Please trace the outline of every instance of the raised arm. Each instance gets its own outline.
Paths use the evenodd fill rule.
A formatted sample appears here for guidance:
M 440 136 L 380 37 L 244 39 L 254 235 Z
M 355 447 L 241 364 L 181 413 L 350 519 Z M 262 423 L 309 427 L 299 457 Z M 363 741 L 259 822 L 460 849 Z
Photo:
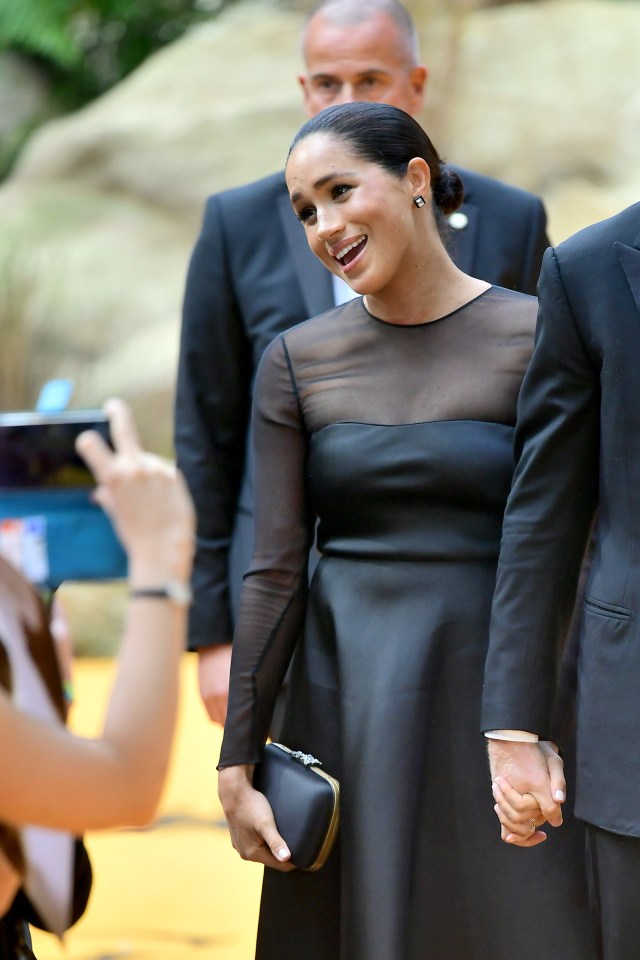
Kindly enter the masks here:
M 7 695 L 0 690 L 0 760 L 4 772 L 0 801 L 0 819 L 15 824 L 29 823 L 75 832 L 127 823 L 144 824 L 152 817 L 161 792 L 170 752 L 177 705 L 178 664 L 185 640 L 187 607 L 161 596 L 137 596 L 130 601 L 117 672 L 101 737 L 93 741 L 73 735 L 62 726 L 44 724 L 17 710 Z M 78 440 L 78 448 L 97 479 L 96 499 L 109 514 L 129 556 L 129 578 L 132 591 L 169 588 L 189 581 L 195 520 L 185 484 L 173 466 L 140 450 L 129 409 L 120 401 L 111 401 L 107 408 L 115 451 L 111 451 L 96 433 L 84 433 Z

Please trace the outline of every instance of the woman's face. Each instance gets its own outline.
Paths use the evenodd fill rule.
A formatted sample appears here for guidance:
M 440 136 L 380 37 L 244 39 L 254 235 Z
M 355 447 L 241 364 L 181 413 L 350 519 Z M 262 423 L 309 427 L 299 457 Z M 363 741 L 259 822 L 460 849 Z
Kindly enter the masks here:
M 409 278 L 418 265 L 420 248 L 414 218 L 416 209 L 412 201 L 416 192 L 410 174 L 401 178 L 395 177 L 378 165 L 360 159 L 346 143 L 329 134 L 319 133 L 310 135 L 299 143 L 289 157 L 286 172 L 287 183 L 294 211 L 303 224 L 311 250 L 334 274 L 341 277 L 359 294 L 380 294 L 391 284 Z

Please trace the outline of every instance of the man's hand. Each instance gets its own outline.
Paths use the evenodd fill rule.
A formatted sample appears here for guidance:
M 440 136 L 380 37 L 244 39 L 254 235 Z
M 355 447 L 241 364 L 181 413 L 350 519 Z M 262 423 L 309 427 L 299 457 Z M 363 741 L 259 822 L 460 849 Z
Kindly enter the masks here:
M 561 826 L 562 820 L 561 804 L 566 797 L 566 784 L 564 778 L 562 761 L 554 745 L 548 742 L 530 743 L 488 739 L 488 749 L 492 780 L 492 791 L 496 801 L 495 810 L 501 825 L 502 840 L 521 846 L 534 846 L 546 839 L 546 834 L 537 828 L 546 821 L 553 827 Z
M 203 647 L 198 649 L 198 679 L 201 698 L 211 720 L 223 726 L 226 720 L 228 698 L 230 667 L 232 646 L 230 643 L 208 647 Z

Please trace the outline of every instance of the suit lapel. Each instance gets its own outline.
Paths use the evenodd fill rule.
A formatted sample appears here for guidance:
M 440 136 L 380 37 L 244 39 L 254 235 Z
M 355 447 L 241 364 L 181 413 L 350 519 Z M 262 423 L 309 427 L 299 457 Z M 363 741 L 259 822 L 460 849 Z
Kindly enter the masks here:
M 614 245 L 622 267 L 625 273 L 639 313 L 640 313 L 640 234 L 636 241 L 636 247 L 628 246 L 620 242 L 615 242 Z
M 331 275 L 310 250 L 303 229 L 292 210 L 288 195 L 278 197 L 278 210 L 288 246 L 288 253 L 291 257 L 295 273 L 299 282 L 309 317 L 319 314 L 333 307 L 334 303 Z

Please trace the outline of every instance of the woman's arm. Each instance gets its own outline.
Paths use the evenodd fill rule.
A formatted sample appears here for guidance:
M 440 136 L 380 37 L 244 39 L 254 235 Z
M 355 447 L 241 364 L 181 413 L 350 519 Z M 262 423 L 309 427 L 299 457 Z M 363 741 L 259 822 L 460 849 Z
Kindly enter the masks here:
M 308 554 L 315 523 L 308 503 L 306 483 L 308 440 L 291 363 L 283 337 L 276 339 L 266 351 L 258 372 L 254 396 L 253 433 L 255 456 L 255 531 L 253 556 L 244 583 L 233 646 L 229 706 L 219 768 L 219 795 L 229 826 L 233 845 L 244 859 L 254 860 L 282 870 L 292 869 L 286 844 L 278 832 L 267 799 L 252 787 L 254 763 L 258 762 L 271 724 L 273 707 L 303 625 L 306 606 Z
M 178 666 L 185 639 L 187 608 L 168 599 L 141 597 L 130 601 L 116 677 L 101 738 L 89 740 L 72 735 L 63 727 L 49 727 L 18 711 L 7 695 L 0 691 L 0 763 L 4 772 L 0 797 L 0 819 L 16 824 L 29 823 L 76 832 L 126 823 L 144 824 L 152 817 L 161 791 L 169 757 L 177 705 Z M 129 557 L 129 578 L 131 589 L 161 587 L 170 583 L 187 583 L 190 573 L 194 533 L 193 509 L 183 481 L 174 467 L 140 449 L 130 411 L 121 401 L 111 401 L 107 406 L 115 452 L 111 451 L 96 433 L 84 433 L 78 440 L 78 449 L 91 468 L 98 483 L 96 498 L 111 518 Z

